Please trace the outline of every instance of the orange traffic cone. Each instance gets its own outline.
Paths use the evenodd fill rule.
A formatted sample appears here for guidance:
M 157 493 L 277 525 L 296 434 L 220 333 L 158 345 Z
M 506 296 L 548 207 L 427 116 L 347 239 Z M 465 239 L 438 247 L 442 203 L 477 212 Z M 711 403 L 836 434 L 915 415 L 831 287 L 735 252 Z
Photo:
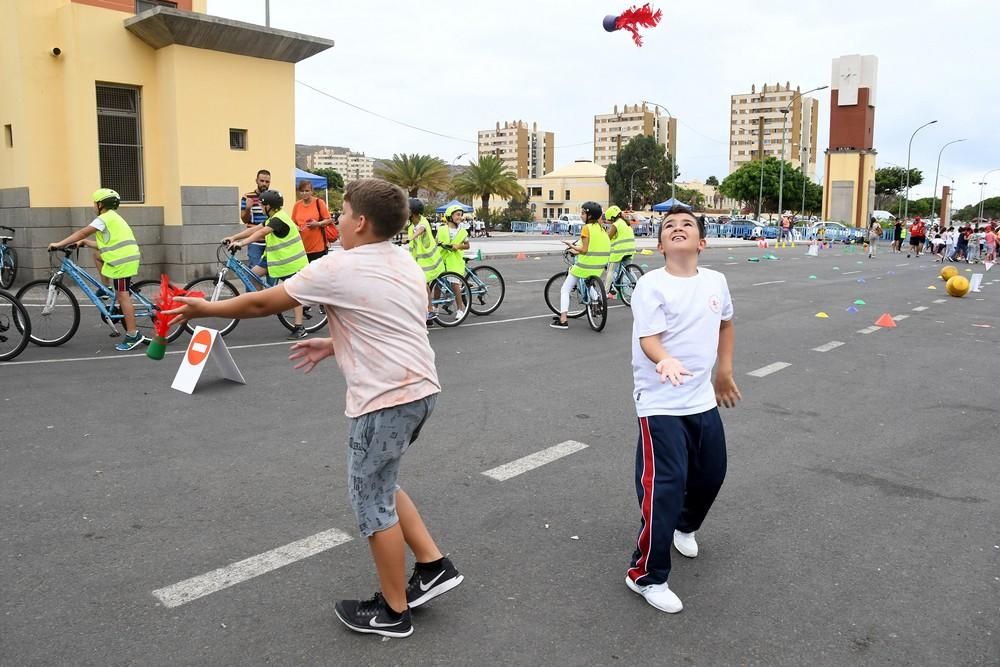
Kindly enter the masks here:
M 875 326 L 887 328 L 893 328 L 897 326 L 890 313 L 886 312 L 881 315 L 875 322 Z
M 526 256 L 524 252 L 519 252 L 516 256 L 515 260 L 526 260 Z

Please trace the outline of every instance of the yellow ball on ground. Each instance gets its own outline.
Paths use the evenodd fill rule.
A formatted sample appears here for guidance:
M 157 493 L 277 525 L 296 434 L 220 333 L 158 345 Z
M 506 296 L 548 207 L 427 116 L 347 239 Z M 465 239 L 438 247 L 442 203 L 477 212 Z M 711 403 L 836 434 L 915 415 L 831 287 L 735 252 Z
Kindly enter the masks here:
M 958 297 L 963 297 L 970 291 L 970 285 L 969 281 L 965 276 L 955 275 L 948 279 L 946 286 L 946 290 L 951 296 Z
M 953 266 L 946 266 L 941 269 L 940 274 L 941 279 L 947 282 L 949 279 L 958 274 L 957 268 Z

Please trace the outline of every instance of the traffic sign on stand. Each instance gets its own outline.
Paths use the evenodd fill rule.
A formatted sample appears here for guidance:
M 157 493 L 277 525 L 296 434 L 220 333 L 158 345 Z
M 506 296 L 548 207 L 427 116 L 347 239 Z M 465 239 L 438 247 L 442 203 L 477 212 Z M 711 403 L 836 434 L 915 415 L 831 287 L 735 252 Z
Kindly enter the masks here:
M 225 379 L 242 384 L 246 384 L 245 380 L 232 357 L 224 341 L 217 330 L 199 326 L 195 329 L 171 387 L 185 393 L 192 394 L 204 369 L 208 357 L 212 356 L 216 366 Z

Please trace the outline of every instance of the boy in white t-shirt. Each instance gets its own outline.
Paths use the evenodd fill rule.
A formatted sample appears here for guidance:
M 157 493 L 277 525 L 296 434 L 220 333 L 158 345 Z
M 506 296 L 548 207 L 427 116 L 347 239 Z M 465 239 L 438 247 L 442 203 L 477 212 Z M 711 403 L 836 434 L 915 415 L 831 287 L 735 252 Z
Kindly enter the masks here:
M 407 196 L 401 189 L 380 179 L 358 179 L 348 184 L 338 225 L 343 252 L 325 255 L 276 287 L 213 303 L 197 299 L 177 299 L 185 305 L 166 313 L 179 316 L 173 322 L 205 317 L 263 317 L 287 310 L 302 303 L 322 304 L 328 313 L 331 338 L 300 341 L 291 347 L 295 368 L 308 373 L 323 359 L 334 356 L 347 382 L 346 414 L 350 419 L 349 448 L 349 494 L 362 536 L 367 536 L 382 589 L 370 600 L 342 600 L 336 603 L 336 616 L 353 631 L 403 638 L 412 634 L 410 610 L 459 585 L 464 579 L 436 545 L 411 499 L 397 484 L 401 456 L 417 437 L 430 415 L 440 388 L 424 319 L 427 295 L 422 270 L 407 250 L 390 243 L 409 218 Z M 416 563 L 408 584 L 405 577 L 405 546 L 413 551 Z
M 641 527 L 626 579 L 627 586 L 659 610 L 674 614 L 684 607 L 668 586 L 671 542 L 681 554 L 694 559 L 699 551 L 695 537 L 724 480 L 726 469 L 726 443 L 718 406 L 733 407 L 741 397 L 733 377 L 733 306 L 724 274 L 697 266 L 699 253 L 706 246 L 704 221 L 682 206 L 669 210 L 661 226 L 658 247 L 666 261 L 666 267 L 646 273 L 638 282 L 632 298 L 633 328 L 632 361 L 635 388 L 633 393 L 639 424 L 636 464 L 636 489 L 641 511 Z M 714 387 L 709 375 L 717 362 Z

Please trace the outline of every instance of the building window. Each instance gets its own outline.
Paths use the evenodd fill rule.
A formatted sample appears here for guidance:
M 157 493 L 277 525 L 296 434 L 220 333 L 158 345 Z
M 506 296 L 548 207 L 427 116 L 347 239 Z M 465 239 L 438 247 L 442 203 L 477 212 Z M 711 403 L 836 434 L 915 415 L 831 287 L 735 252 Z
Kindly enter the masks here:
M 554 190 L 549 190 L 548 193 L 548 197 L 549 201 L 553 201 L 554 199 Z
M 12 148 L 13 146 L 12 125 L 7 123 L 4 127 L 5 144 L 7 148 Z
M 247 150 L 247 129 L 238 129 L 230 128 L 229 135 L 230 146 L 231 150 L 239 150 L 243 151 Z
M 571 195 L 570 190 L 566 190 L 565 193 L 565 200 L 567 201 L 571 200 Z
M 137 14 L 147 10 L 152 9 L 158 6 L 162 6 L 177 9 L 177 2 L 168 0 L 136 0 L 136 8 L 135 10 Z
M 140 115 L 140 89 L 133 87 L 99 84 L 96 88 L 100 177 L 100 186 L 116 190 L 120 194 L 122 202 L 139 203 L 144 202 L 143 179 L 143 162 Z

